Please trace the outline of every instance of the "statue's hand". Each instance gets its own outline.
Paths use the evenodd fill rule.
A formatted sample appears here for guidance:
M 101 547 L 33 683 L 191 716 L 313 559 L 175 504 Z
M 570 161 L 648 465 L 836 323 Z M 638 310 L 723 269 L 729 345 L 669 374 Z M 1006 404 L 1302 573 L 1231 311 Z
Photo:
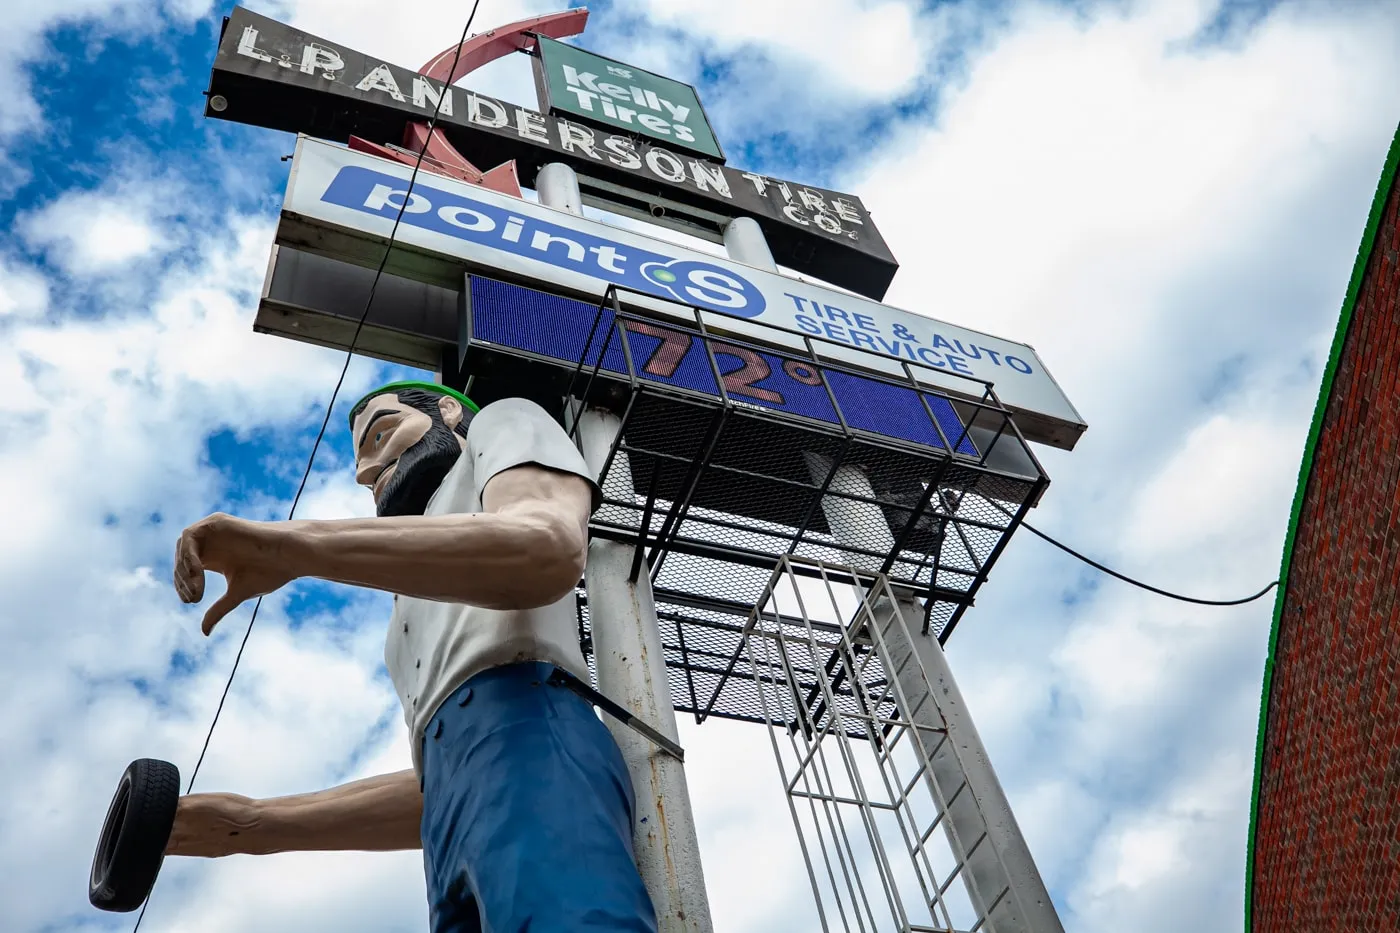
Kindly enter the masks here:
M 205 614 L 202 625 L 203 634 L 208 635 L 220 620 L 245 600 L 273 592 L 294 578 L 279 554 L 277 531 L 272 523 L 248 521 L 221 513 L 216 513 L 184 529 L 177 544 L 174 571 L 174 586 L 184 603 L 197 603 L 204 597 L 205 569 L 222 574 L 227 580 L 227 592 L 213 603 Z
M 239 795 L 223 793 L 200 793 L 179 798 L 175 819 L 164 854 L 212 858 L 257 851 L 257 830 L 259 823 L 257 801 Z

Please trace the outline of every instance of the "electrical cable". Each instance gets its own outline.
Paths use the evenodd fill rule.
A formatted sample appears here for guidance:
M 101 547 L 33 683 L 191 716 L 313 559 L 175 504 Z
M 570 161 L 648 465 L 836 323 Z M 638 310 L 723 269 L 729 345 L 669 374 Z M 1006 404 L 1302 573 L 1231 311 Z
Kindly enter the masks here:
M 325 434 L 337 399 L 344 382 L 360 335 L 368 317 L 377 288 L 393 248 L 402 217 L 411 200 L 413 188 L 438 119 L 442 104 L 448 97 L 450 81 L 438 97 L 420 150 L 411 173 L 402 203 L 399 208 L 382 257 L 371 284 L 364 307 L 347 348 L 344 363 L 327 405 L 321 426 L 315 439 L 302 477 L 290 507 L 287 521 L 292 520 L 311 473 L 315 458 Z M 264 597 L 259 596 L 256 601 L 198 758 L 185 793 L 191 793 L 228 695 Z M 454 76 L 459 62 L 462 45 L 466 40 L 481 0 L 474 0 L 459 41 L 448 76 Z M 132 932 L 138 933 L 151 898 L 148 893 Z
M 1230 600 L 1210 600 L 1186 596 L 1158 588 L 1120 573 L 1082 554 L 1029 524 L 1023 520 L 1020 525 L 1043 540 L 1100 571 L 1129 584 L 1171 599 L 1194 604 L 1212 606 L 1233 606 L 1248 603 L 1258 599 L 1278 585 L 1279 581 L 1272 581 L 1262 589 L 1251 596 Z M 1008 516 L 1012 514 L 995 503 L 990 503 Z

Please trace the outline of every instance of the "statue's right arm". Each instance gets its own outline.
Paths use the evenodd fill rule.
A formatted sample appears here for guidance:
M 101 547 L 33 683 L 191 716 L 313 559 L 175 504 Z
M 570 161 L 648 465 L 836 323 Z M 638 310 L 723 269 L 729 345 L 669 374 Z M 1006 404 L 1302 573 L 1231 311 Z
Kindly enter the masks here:
M 289 851 L 334 850 L 390 851 L 421 848 L 422 797 L 416 772 L 409 770 L 356 781 L 319 792 L 260 800 L 227 793 L 190 794 L 180 799 L 166 855 L 217 857 L 235 854 L 266 854 Z

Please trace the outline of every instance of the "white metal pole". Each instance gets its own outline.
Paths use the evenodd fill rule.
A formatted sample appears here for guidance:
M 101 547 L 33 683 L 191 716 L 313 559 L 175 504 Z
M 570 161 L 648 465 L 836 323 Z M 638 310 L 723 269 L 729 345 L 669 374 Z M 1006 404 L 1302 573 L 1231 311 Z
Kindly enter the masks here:
M 965 779 L 972 793 L 950 801 L 948 820 L 965 844 L 976 839 L 984 825 L 988 843 L 968 857 L 968 867 L 982 897 L 993 897 L 1004 883 L 1015 893 L 992 910 L 990 927 L 997 933 L 1063 933 L 1063 927 L 949 665 L 945 653 L 935 636 L 916 633 L 911 624 L 923 616 L 923 608 L 911 598 L 897 598 L 896 605 L 906 625 L 888 625 L 886 639 L 901 687 L 908 697 L 930 689 L 951 739 L 931 757 L 934 781 L 941 789 L 954 788 Z M 886 610 L 876 610 L 876 624 L 887 625 Z M 922 719 L 921 709 L 912 718 Z
M 651 586 L 645 563 L 634 581 L 630 580 L 635 545 L 595 538 L 590 544 L 585 577 L 599 690 L 674 741 L 679 739 Z M 683 764 L 631 729 L 609 718 L 607 722 L 629 768 L 636 799 L 634 842 L 639 869 L 656 908 L 660 933 L 712 933 L 698 842 Z M 587 409 L 579 418 L 579 440 L 585 460 L 594 471 L 601 471 L 619 431 L 621 419 L 601 409 Z M 612 474 L 629 475 L 625 459 L 612 465 Z
M 577 175 L 572 167 L 563 163 L 547 163 L 541 167 L 536 179 L 535 186 L 541 204 L 582 216 L 582 207 L 581 194 Z
M 634 847 L 639 870 L 656 910 L 660 933 L 713 933 L 696 831 L 682 762 L 623 724 L 604 717 L 628 767 L 636 800 Z M 679 735 L 667 678 L 664 653 L 649 577 L 644 571 L 631 580 L 634 546 L 597 538 L 590 543 L 585 578 L 599 691 L 679 744 Z M 578 416 L 578 437 L 585 460 L 594 472 L 600 474 L 620 430 L 621 418 L 602 409 L 589 409 Z M 542 166 L 535 186 L 543 205 L 582 215 L 578 178 L 571 167 L 558 162 Z M 624 452 L 612 468 L 616 475 L 630 476 Z
M 724 245 L 728 256 L 732 259 L 766 271 L 777 272 L 778 268 L 760 226 L 753 218 L 742 216 L 735 218 L 726 225 L 723 234 Z

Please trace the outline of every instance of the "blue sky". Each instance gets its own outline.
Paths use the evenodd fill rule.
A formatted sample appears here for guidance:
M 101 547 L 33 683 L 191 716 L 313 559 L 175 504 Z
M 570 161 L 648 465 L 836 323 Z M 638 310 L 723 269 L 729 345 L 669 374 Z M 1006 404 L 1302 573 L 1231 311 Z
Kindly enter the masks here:
M 902 307 L 1034 345 L 1091 426 L 1075 452 L 1038 450 L 1054 482 L 1032 521 L 1087 552 L 1160 585 L 1218 598 L 1254 591 L 1275 573 L 1302 442 L 1366 209 L 1400 108 L 1400 9 L 1391 3 L 1215 0 L 912 3 L 899 0 L 619 0 L 595 5 L 584 46 L 695 83 L 734 163 L 860 194 L 902 265 L 888 299 Z M 57 0 L 16 7 L 0 50 L 0 342 L 0 477 L 12 532 L 0 542 L 0 672 L 7 686 L 0 726 L 0 926 L 8 931 L 129 930 L 131 918 L 101 916 L 85 903 L 86 867 L 113 782 L 130 758 L 154 755 L 191 768 L 248 615 L 245 606 L 206 641 L 167 581 L 178 529 L 218 508 L 256 519 L 284 517 L 341 361 L 337 354 L 251 333 L 291 137 L 200 117 L 221 9 L 199 0 Z M 1166 602 L 1104 580 L 1027 535 L 1014 541 L 950 645 L 950 658 L 1067 928 L 1088 931 L 1238 930 L 1253 742 L 1270 606 L 1209 609 Z M 408 764 L 405 735 L 381 665 L 385 598 L 303 582 L 266 601 L 199 785 L 256 796 L 300 792 Z M 425 927 L 421 869 L 415 855 L 314 854 L 167 864 L 144 930 L 419 930 Z M 762 728 L 714 721 L 682 732 L 717 930 L 812 930 L 810 898 Z M 424 1 L 386 19 L 380 5 L 354 0 L 280 0 L 253 8 L 356 49 L 414 67 L 457 37 L 466 5 Z M 336 415 L 298 515 L 327 518 L 369 513 Z M 532 98 L 529 70 L 518 57 L 495 64 L 466 83 L 524 103 Z M 484 0 L 478 29 L 555 9 L 534 0 Z M 357 360 L 342 405 L 389 371 Z

